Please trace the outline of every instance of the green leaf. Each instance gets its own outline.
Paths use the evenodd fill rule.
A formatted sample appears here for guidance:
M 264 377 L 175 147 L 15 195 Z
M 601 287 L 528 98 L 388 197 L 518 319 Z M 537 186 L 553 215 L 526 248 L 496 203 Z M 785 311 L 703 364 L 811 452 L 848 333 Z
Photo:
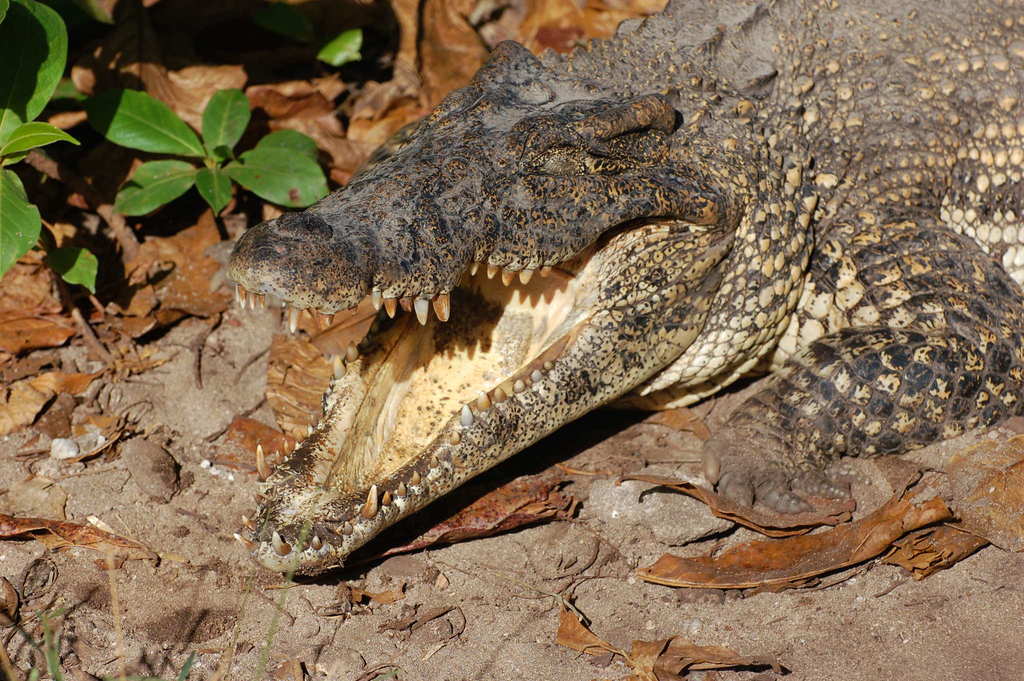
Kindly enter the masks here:
M 186 661 L 176 678 L 176 681 L 187 681 L 190 672 L 195 660 L 195 653 L 193 652 Z
M 63 247 L 49 251 L 45 257 L 47 264 L 63 278 L 66 282 L 85 286 L 90 292 L 95 293 L 95 283 L 98 270 L 98 262 L 96 256 L 86 249 L 77 247 Z
M 162 160 L 149 162 L 139 166 L 130 180 L 119 191 L 115 201 L 115 209 L 125 215 L 144 215 L 182 195 L 195 183 L 196 168 L 187 162 L 178 160 Z
M 360 52 L 363 38 L 362 30 L 357 28 L 344 31 L 322 47 L 317 54 L 318 59 L 333 66 L 338 67 L 348 63 L 360 60 L 362 56 Z
M 59 141 L 66 141 L 78 145 L 78 141 L 67 133 L 51 124 L 43 122 L 29 122 L 21 125 L 13 130 L 7 142 L 0 149 L 0 156 L 6 156 L 25 151 Z
M 149 152 L 199 157 L 205 156 L 205 152 L 196 133 L 164 103 L 144 92 L 129 90 L 109 90 L 91 98 L 86 105 L 90 124 L 111 141 L 122 146 Z
M 307 135 L 293 130 L 286 129 L 271 133 L 263 137 L 257 144 L 255 148 L 260 150 L 271 149 L 278 149 L 302 155 L 316 162 L 318 155 L 318 149 L 315 141 Z
M 74 5 L 78 8 L 79 13 L 104 24 L 113 24 L 114 22 L 112 11 L 117 4 L 113 2 L 104 2 L 100 0 L 72 0 Z M 74 28 L 74 23 L 71 27 Z
M 232 162 L 225 167 L 225 171 L 233 179 L 262 198 L 283 206 L 294 207 L 308 206 L 328 193 L 326 180 L 320 166 L 313 160 L 283 148 L 257 148 L 241 154 L 240 162 Z
M 40 233 L 41 221 L 38 209 L 29 202 L 23 186 L 17 175 L 9 170 L 0 170 L 0 277 L 4 274 L 10 267 L 36 243 Z
M 0 145 L 6 140 L 10 132 L 19 125 L 36 118 L 49 100 L 63 72 L 67 55 L 68 37 L 63 21 L 54 10 L 38 2 L 25 3 L 17 2 L 10 5 L 0 26 Z
M 0 0 L 0 22 L 2 22 L 9 8 L 10 0 Z
M 290 5 L 283 3 L 272 3 L 252 13 L 252 21 L 262 28 L 269 31 L 303 43 L 312 43 L 315 37 L 313 24 L 306 16 Z
M 195 181 L 197 189 L 216 214 L 219 214 L 231 199 L 231 179 L 221 168 L 200 168 L 196 174 Z
M 242 136 L 251 116 L 248 100 L 242 91 L 237 89 L 227 89 L 216 92 L 210 99 L 203 113 L 202 126 L 203 140 L 210 155 L 220 162 L 226 160 L 230 151 Z

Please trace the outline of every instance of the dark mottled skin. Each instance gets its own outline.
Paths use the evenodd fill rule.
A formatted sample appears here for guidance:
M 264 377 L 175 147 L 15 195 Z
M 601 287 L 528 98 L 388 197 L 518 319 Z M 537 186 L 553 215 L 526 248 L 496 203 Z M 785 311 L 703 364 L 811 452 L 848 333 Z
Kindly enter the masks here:
M 491 419 L 488 433 L 469 428 L 451 454 L 468 469 L 401 508 L 388 507 L 359 539 L 299 560 L 299 570 L 314 571 L 336 563 L 373 533 L 584 411 L 617 398 L 655 408 L 691 403 L 748 374 L 771 372 L 763 387 L 705 447 L 705 473 L 725 495 L 791 512 L 805 507 L 804 494 L 842 494 L 821 472 L 835 456 L 897 453 L 1020 413 L 1024 347 L 1020 282 L 1024 275 L 1023 175 L 1024 169 L 1024 7 L 1018 2 L 807 2 L 676 2 L 658 17 L 622 26 L 615 40 L 592 43 L 567 57 L 546 54 L 540 62 L 513 44 L 503 44 L 470 85 L 451 94 L 432 115 L 382 152 L 351 184 L 299 216 L 287 216 L 252 229 L 236 248 L 231 276 L 250 290 L 281 295 L 293 305 L 331 311 L 352 306 L 376 287 L 384 297 L 430 297 L 451 291 L 472 262 L 529 270 L 570 259 L 608 230 L 630 221 L 653 217 L 706 226 L 704 249 L 719 249 L 666 305 L 661 293 L 688 274 L 702 251 L 691 247 L 666 260 L 660 247 L 618 253 L 633 260 L 608 279 L 615 296 L 598 296 L 594 305 L 617 321 L 595 334 L 597 354 L 567 352 L 562 371 L 591 377 L 591 357 L 620 357 L 602 368 L 601 378 L 566 383 L 542 414 L 519 410 L 514 420 Z M 262 512 L 256 556 L 271 568 L 281 566 L 265 549 L 272 527 L 294 543 L 298 519 L 327 534 L 323 503 L 331 504 L 331 523 L 353 517 L 360 494 L 339 503 L 300 447 L 301 477 L 278 478 Z M 690 327 L 670 353 L 651 353 L 650 346 L 681 323 Z M 327 502 L 294 501 L 300 490 L 315 489 Z M 578 407 L 558 411 L 558 399 Z

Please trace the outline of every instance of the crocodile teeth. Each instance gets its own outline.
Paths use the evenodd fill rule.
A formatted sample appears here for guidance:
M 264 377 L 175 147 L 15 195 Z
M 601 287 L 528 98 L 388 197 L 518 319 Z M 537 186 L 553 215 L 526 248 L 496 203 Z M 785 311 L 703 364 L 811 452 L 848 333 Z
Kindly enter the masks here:
M 244 537 L 237 533 L 233 533 L 233 538 L 243 545 L 246 549 L 251 551 L 256 548 L 257 545 L 252 541 Z
M 381 506 L 387 506 L 391 504 L 393 500 L 392 495 L 390 491 L 385 491 L 381 498 Z
M 387 314 L 390 318 L 394 318 L 396 314 L 397 310 L 397 298 L 383 298 L 383 305 L 385 309 Z
M 333 355 L 331 359 L 332 365 L 333 375 L 335 379 L 341 379 L 346 373 L 346 367 L 340 355 Z
M 526 390 L 526 386 L 523 380 L 517 379 L 514 383 L 513 388 L 514 393 L 520 393 Z
M 469 268 L 469 272 L 471 276 L 475 276 L 479 268 L 480 262 L 475 261 L 470 264 Z
M 359 357 L 359 352 L 357 347 L 354 342 L 350 342 L 350 343 L 346 351 L 346 359 L 348 362 L 352 362 L 356 361 Z
M 410 484 L 417 486 L 421 483 L 421 477 L 420 472 L 414 471 L 410 478 Z
M 534 370 L 530 376 L 531 380 L 535 383 L 541 381 L 543 377 L 542 373 L 538 370 Z
M 288 326 L 290 334 L 295 334 L 298 328 L 298 325 L 300 310 L 294 307 L 288 307 Z
M 330 328 L 333 324 L 334 316 L 333 314 L 323 313 L 317 312 L 318 325 L 324 329 Z
M 248 300 L 248 292 L 244 287 L 240 286 L 236 286 L 236 298 L 238 301 L 241 309 L 244 310 L 247 308 Z
M 501 403 L 507 400 L 507 395 L 504 389 L 500 387 L 495 388 L 493 392 L 492 397 L 494 403 Z
M 275 530 L 272 534 L 272 547 L 277 554 L 281 556 L 287 555 L 291 552 L 292 548 L 288 543 L 283 540 L 279 533 Z
M 313 550 L 318 551 L 323 547 L 323 543 L 319 535 L 314 534 L 310 542 L 310 546 Z
M 497 265 L 495 265 L 488 263 L 486 270 L 486 275 L 488 279 L 493 279 L 497 273 L 499 269 Z
M 339 530 L 341 534 L 348 535 L 352 534 L 354 530 L 354 527 L 351 522 L 347 521 L 342 525 L 340 526 Z
M 242 295 L 242 287 L 236 284 L 234 290 L 235 300 L 241 307 Z
M 414 303 L 415 312 L 417 319 L 421 325 L 426 325 L 429 317 L 429 313 L 430 305 L 428 299 L 424 298 L 417 298 Z
M 509 269 L 503 269 L 501 275 L 501 279 L 503 284 L 507 286 L 510 285 L 513 279 L 516 275 L 516 271 Z
M 265 459 L 264 451 L 261 444 L 257 444 L 255 463 L 258 478 L 260 481 L 264 481 L 271 475 Z
M 476 406 L 481 410 L 486 410 L 490 409 L 492 405 L 490 400 L 487 394 L 482 392 L 479 396 L 476 401 Z
M 371 292 L 371 301 L 373 306 L 376 311 L 379 311 L 382 305 L 382 291 L 378 288 L 373 288 Z
M 519 278 L 520 282 L 524 285 L 528 284 L 534 274 L 534 270 L 528 269 L 523 269 L 519 274 Z
M 468 405 L 463 405 L 461 411 L 460 418 L 460 422 L 462 426 L 467 428 L 471 426 L 474 421 L 474 417 Z
M 379 509 L 378 498 L 378 490 L 377 485 L 373 484 L 369 491 L 365 502 L 361 509 L 360 514 L 363 517 L 367 519 L 371 519 L 375 517 Z
M 395 495 L 400 498 L 406 496 L 408 492 L 407 488 L 404 482 L 400 482 L 396 488 Z
M 540 276 L 544 277 L 548 277 L 552 271 L 552 267 L 548 266 L 544 266 L 539 269 Z
M 457 430 L 453 430 L 449 436 L 449 440 L 451 444 L 455 445 L 459 445 L 461 442 L 461 433 Z M 436 465 L 438 462 L 435 454 L 434 464 Z
M 436 315 L 441 322 L 448 322 L 450 315 L 450 294 L 440 294 L 431 302 Z

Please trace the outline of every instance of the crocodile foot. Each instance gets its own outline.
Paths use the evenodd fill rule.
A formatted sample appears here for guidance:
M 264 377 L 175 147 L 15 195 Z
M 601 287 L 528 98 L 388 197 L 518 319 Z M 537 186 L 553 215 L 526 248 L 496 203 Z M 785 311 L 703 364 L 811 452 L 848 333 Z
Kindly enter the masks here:
M 823 470 L 792 466 L 788 460 L 774 461 L 763 452 L 754 452 L 756 448 L 749 445 L 743 453 L 732 448 L 718 448 L 714 438 L 709 440 L 703 451 L 703 469 L 706 479 L 715 486 L 716 491 L 722 496 L 744 506 L 750 507 L 759 504 L 779 513 L 794 514 L 813 510 L 812 505 L 807 501 L 807 497 L 822 497 L 832 499 L 844 499 L 850 496 L 849 485 L 831 478 Z

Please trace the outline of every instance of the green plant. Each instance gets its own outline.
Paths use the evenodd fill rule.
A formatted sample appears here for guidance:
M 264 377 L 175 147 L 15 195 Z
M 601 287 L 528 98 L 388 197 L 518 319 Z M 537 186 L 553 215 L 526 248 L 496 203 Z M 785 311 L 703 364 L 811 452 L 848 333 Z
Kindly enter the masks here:
M 201 161 L 203 166 L 180 159 L 154 160 L 141 164 L 116 196 L 115 209 L 126 215 L 146 214 L 182 195 L 194 185 L 213 210 L 218 213 L 230 201 L 232 180 L 270 202 L 289 207 L 305 207 L 327 194 L 326 178 L 316 160 L 317 149 L 314 141 L 306 135 L 290 130 L 277 131 L 262 138 L 254 148 L 235 157 L 233 151 L 250 121 L 249 101 L 239 89 L 220 90 L 210 98 L 202 117 L 202 139 L 164 103 L 144 92 L 129 90 L 110 90 L 91 98 L 86 106 L 89 122 L 109 140 L 119 145 L 151 153 L 181 156 Z
M 35 121 L 57 88 L 66 63 L 68 39 L 64 23 L 54 10 L 34 0 L 0 0 L 0 277 L 39 241 L 42 223 L 38 208 L 29 201 L 21 180 L 8 166 L 21 161 L 33 149 L 59 141 L 80 144 L 67 133 L 45 122 Z M 47 263 L 69 283 L 82 284 L 94 291 L 97 268 L 96 258 L 87 250 L 73 247 L 48 250 Z
M 302 43 L 313 44 L 317 38 L 313 24 L 308 17 L 290 4 L 274 2 L 266 5 L 252 14 L 252 21 L 262 28 Z M 362 59 L 361 50 L 363 34 L 361 29 L 349 29 L 324 42 L 317 54 L 317 59 L 336 67 Z

